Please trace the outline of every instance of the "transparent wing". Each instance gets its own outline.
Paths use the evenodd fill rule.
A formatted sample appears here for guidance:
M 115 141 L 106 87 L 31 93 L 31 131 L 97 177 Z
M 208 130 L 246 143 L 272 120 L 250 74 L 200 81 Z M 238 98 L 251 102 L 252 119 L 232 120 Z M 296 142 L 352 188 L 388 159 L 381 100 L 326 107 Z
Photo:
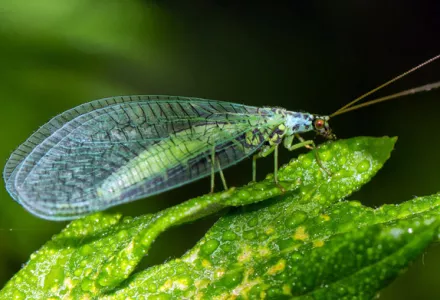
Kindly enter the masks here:
M 47 219 L 72 219 L 91 212 L 165 191 L 206 176 L 210 174 L 212 152 L 223 169 L 241 160 L 257 150 L 264 141 L 264 132 L 274 124 L 271 109 L 258 108 L 223 102 L 193 98 L 153 96 L 131 96 L 98 100 L 79 106 L 56 117 L 42 127 L 14 152 L 5 167 L 4 174 L 7 188 L 12 197 L 33 213 Z M 249 136 L 254 140 L 249 143 Z

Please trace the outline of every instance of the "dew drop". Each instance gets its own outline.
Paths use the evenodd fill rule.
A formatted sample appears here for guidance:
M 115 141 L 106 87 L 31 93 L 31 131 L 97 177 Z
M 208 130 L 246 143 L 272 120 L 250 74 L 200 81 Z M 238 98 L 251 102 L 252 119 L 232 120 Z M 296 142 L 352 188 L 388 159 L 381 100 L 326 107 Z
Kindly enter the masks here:
M 338 163 L 340 166 L 344 166 L 347 162 L 347 157 L 345 156 L 340 156 L 338 159 Z
M 234 232 L 230 230 L 226 230 L 223 234 L 222 236 L 223 240 L 230 241 L 234 240 L 238 237 L 237 236 Z
M 23 292 L 16 290 L 14 290 L 12 295 L 12 299 L 17 300 L 25 299 L 27 298 L 25 294 Z
M 121 230 L 117 235 L 117 237 L 120 241 L 123 240 L 127 239 L 129 235 L 127 230 Z
M 122 221 L 124 223 L 130 223 L 133 219 L 133 217 L 129 216 L 125 216 Z
M 99 277 L 98 284 L 103 287 L 110 286 L 112 283 L 113 282 L 109 275 L 107 273 L 103 272 Z
M 404 231 L 400 228 L 393 228 L 390 230 L 390 234 L 396 239 L 400 238 L 402 234 Z
M 277 244 L 280 250 L 281 250 L 287 249 L 292 247 L 297 243 L 292 240 L 294 239 L 289 238 L 287 239 L 285 239 L 278 242 Z
M 241 190 L 240 192 L 239 190 L 238 196 L 240 199 L 245 200 L 249 199 L 250 198 L 250 194 L 249 192 L 245 190 Z
M 53 267 L 47 275 L 44 283 L 45 287 L 49 289 L 55 285 L 58 285 L 62 283 L 64 279 L 64 269 L 60 267 Z
M 323 151 L 319 153 L 319 156 L 320 160 L 325 161 L 327 161 L 331 159 L 331 153 L 328 151 Z
M 201 248 L 201 249 L 205 254 L 209 255 L 213 253 L 218 247 L 220 243 L 219 242 L 218 240 L 212 239 L 207 241 L 206 241 Z
M 82 256 L 84 256 L 92 254 L 94 252 L 94 248 L 88 244 L 87 244 L 82 247 L 81 246 L 80 252 Z
M 93 287 L 93 281 L 87 278 L 84 278 L 82 281 L 81 285 L 81 289 L 84 291 L 90 291 Z
M 151 293 L 153 293 L 157 291 L 157 287 L 155 283 L 150 283 L 147 287 L 146 286 L 148 292 L 149 291 Z
M 182 266 L 177 267 L 176 270 L 176 274 L 180 274 L 185 273 L 187 269 L 186 268 L 183 264 Z
M 257 236 L 256 232 L 253 230 L 248 230 L 243 233 L 243 237 L 246 239 L 251 240 L 255 239 Z
M 258 223 L 258 218 L 255 217 L 253 218 L 250 220 L 249 219 L 248 225 L 251 227 L 253 227 L 257 225 Z
M 295 253 L 293 253 L 291 257 L 293 261 L 297 261 L 301 260 L 303 256 L 301 254 L 297 252 Z
M 363 173 L 369 170 L 370 166 L 370 161 L 366 160 L 361 161 L 357 166 L 356 169 L 359 173 Z
M 298 225 L 302 223 L 307 219 L 307 214 L 304 212 L 299 210 L 292 213 L 294 214 L 286 220 L 286 226 L 290 228 L 294 228 L 298 226 Z
M 257 182 L 254 186 L 253 184 L 253 189 L 257 191 L 263 191 L 267 188 L 265 184 L 260 182 L 258 184 Z
M 232 288 L 238 285 L 243 279 L 243 275 L 241 272 L 237 271 L 226 274 L 221 280 L 224 285 L 225 286 L 231 288 Z
M 302 156 L 300 160 L 301 163 L 304 168 L 306 168 L 310 167 L 312 163 L 312 159 L 309 158 L 305 156 Z
M 233 248 L 231 244 L 229 243 L 224 243 L 221 247 L 221 248 L 224 252 L 229 253 L 229 252 L 233 251 Z

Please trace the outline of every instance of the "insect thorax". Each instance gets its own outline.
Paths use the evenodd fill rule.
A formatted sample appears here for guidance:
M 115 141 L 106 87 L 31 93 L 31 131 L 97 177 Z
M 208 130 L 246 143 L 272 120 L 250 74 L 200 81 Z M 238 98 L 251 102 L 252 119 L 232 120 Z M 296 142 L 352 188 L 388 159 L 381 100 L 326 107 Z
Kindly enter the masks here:
M 312 114 L 299 112 L 286 111 L 286 117 L 285 121 L 286 131 L 286 135 L 290 135 L 307 132 L 312 130 L 314 129 L 313 124 L 314 117 Z
M 298 133 L 302 133 L 310 131 L 314 129 L 313 125 L 314 115 L 307 113 L 287 111 L 287 110 L 280 108 L 269 108 L 274 114 L 272 118 L 268 118 L 268 124 L 272 123 L 274 126 L 269 126 L 264 130 L 255 129 L 253 132 L 249 132 L 245 142 L 256 144 L 262 139 L 266 140 L 271 145 L 280 144 L 284 137 L 293 135 Z M 261 138 L 256 138 L 259 134 Z

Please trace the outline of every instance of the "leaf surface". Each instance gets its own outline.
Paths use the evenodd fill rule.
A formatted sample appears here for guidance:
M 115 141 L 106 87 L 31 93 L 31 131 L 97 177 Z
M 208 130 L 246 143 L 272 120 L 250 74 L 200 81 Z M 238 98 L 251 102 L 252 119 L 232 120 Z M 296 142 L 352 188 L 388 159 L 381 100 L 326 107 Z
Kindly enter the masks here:
M 388 158 L 395 142 L 393 138 L 370 138 L 362 137 L 325 144 L 319 148 L 319 158 L 326 171 L 318 165 L 313 152 L 306 153 L 279 170 L 280 185 L 274 185 L 271 174 L 261 182 L 215 194 L 198 197 L 155 214 L 133 218 L 99 213 L 74 221 L 33 255 L 26 265 L 11 279 L 0 293 L 1 298 L 20 298 L 81 297 L 119 299 L 146 297 L 151 299 L 192 298 L 204 299 L 238 297 L 248 298 L 321 297 L 330 295 L 371 297 L 402 271 L 437 235 L 440 195 L 418 198 L 399 205 L 386 205 L 376 209 L 366 208 L 356 201 L 340 201 L 370 180 Z M 134 271 L 159 234 L 171 227 L 203 217 L 231 206 L 237 206 L 224 215 L 193 248 L 180 258 L 143 270 Z

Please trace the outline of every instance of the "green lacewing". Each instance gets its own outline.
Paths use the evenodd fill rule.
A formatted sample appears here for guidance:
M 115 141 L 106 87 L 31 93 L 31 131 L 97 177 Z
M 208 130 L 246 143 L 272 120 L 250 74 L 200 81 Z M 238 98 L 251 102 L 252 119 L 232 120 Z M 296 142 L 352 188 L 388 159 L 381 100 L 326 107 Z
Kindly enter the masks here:
M 204 177 L 211 176 L 211 192 L 214 186 L 214 173 L 219 172 L 226 189 L 226 184 L 221 170 L 235 164 L 248 157 L 253 157 L 253 181 L 255 177 L 256 159 L 274 152 L 275 160 L 274 177 L 277 181 L 277 156 L 278 146 L 283 144 L 289 151 L 303 146 L 314 147 L 313 141 L 304 141 L 299 134 L 312 131 L 328 139 L 335 138 L 328 123 L 331 117 L 365 106 L 407 95 L 440 87 L 440 82 L 430 84 L 360 104 L 354 105 L 363 98 L 440 57 L 438 55 L 354 100 L 331 115 L 325 116 L 270 107 L 257 107 L 225 102 L 189 97 L 161 96 L 126 96 L 106 98 L 83 104 L 60 114 L 41 127 L 13 152 L 6 164 L 3 174 L 7 190 L 14 199 L 34 215 L 51 220 L 67 220 L 76 218 L 120 204 L 151 196 L 183 185 Z M 294 138 L 300 142 L 294 145 Z

